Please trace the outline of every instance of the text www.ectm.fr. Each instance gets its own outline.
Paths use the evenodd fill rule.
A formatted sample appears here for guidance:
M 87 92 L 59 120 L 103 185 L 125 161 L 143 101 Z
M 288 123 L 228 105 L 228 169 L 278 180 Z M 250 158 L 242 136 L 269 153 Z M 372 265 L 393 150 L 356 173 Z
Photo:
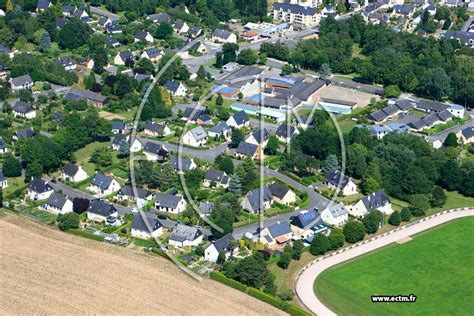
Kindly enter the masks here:
M 415 295 L 411 294 L 409 295 L 393 295 L 387 296 L 389 295 L 381 296 L 371 296 L 372 301 L 373 303 L 384 302 L 406 302 L 410 303 L 415 302 L 417 298 Z

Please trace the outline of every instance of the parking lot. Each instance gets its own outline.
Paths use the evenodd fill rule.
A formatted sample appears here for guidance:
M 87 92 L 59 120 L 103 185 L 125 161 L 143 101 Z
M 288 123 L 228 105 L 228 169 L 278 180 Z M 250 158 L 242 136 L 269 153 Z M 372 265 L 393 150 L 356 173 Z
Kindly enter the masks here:
M 318 95 L 322 98 L 327 98 L 345 101 L 350 101 L 357 102 L 357 108 L 365 107 L 369 104 L 372 98 L 375 98 L 376 100 L 380 100 L 380 97 L 377 95 L 361 92 L 356 90 L 334 85 L 329 86 L 325 87 L 319 91 Z

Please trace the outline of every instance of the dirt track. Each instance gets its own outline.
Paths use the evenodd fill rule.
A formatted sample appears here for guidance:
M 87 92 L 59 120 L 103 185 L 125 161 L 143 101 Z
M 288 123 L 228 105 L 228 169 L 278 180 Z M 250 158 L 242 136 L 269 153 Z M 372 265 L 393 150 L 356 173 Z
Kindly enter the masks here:
M 198 282 L 187 276 L 176 267 L 162 258 L 152 257 L 144 253 L 92 241 L 62 233 L 25 220 L 14 215 L 0 218 L 0 314 L 119 314 L 226 315 L 284 314 L 277 309 L 221 284 L 206 279 L 202 282 Z

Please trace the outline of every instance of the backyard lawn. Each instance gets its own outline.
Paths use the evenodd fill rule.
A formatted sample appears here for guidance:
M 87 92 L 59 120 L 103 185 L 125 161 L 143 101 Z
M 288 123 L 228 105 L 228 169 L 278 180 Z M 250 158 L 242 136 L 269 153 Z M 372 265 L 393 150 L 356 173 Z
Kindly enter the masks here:
M 315 291 L 319 298 L 339 315 L 471 315 L 474 308 L 474 301 L 471 296 L 474 291 L 474 235 L 472 231 L 474 219 L 470 217 L 454 221 L 415 236 L 413 240 L 401 245 L 394 244 L 369 254 L 339 265 L 324 272 L 315 281 Z M 416 303 L 379 303 L 375 304 L 371 302 L 371 295 L 417 295 Z

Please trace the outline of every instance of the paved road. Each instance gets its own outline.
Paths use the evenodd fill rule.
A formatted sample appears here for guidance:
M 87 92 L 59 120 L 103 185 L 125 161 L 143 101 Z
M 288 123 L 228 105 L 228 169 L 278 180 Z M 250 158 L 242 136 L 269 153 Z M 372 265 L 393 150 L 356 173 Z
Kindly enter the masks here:
M 113 21 L 116 20 L 120 19 L 120 16 L 117 15 L 110 12 L 96 7 L 90 6 L 90 11 L 98 15 L 106 17 Z
M 469 111 L 471 112 L 466 112 L 471 118 L 472 119 L 468 122 L 462 125 L 456 125 L 445 130 L 440 133 L 437 134 L 432 136 L 426 136 L 426 139 L 432 141 L 439 140 L 443 142 L 446 138 L 448 134 L 452 132 L 456 133 L 468 127 L 474 127 L 474 111 Z
M 77 198 L 85 198 L 91 200 L 95 199 L 97 198 L 93 196 L 80 190 L 72 188 L 61 182 L 57 181 L 55 183 L 51 182 L 51 177 L 47 176 L 43 176 L 43 180 L 47 181 L 52 188 L 58 191 L 72 199 Z M 126 207 L 119 204 L 113 203 L 113 204 L 116 208 L 121 216 L 125 215 L 131 211 L 131 207 Z
M 307 308 L 317 315 L 322 315 L 327 316 L 336 314 L 322 303 L 316 296 L 313 289 L 314 282 L 318 275 L 329 268 L 343 262 L 385 246 L 403 238 L 411 236 L 420 232 L 434 227 L 444 223 L 461 217 L 474 216 L 474 207 L 468 210 L 451 212 L 427 219 L 424 221 L 404 228 L 391 234 L 381 237 L 341 253 L 328 257 L 310 265 L 299 277 L 296 284 L 296 292 L 299 298 Z

